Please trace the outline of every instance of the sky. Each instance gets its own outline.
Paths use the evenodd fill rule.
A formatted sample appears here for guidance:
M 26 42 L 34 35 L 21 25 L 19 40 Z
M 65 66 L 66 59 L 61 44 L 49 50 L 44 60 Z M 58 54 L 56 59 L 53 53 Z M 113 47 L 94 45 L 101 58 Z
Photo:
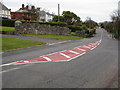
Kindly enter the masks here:
M 118 9 L 118 3 L 120 0 L 1 0 L 5 6 L 6 6 L 10 9 L 12 10 L 10 11 L 17 11 L 20 7 L 21 9 L 21 5 L 24 4 L 26 5 L 29 4 L 35 5 L 37 7 L 41 7 L 43 9 L 49 10 L 50 12 L 54 12 L 55 14 L 59 13 L 56 11 L 58 11 L 57 6 L 59 2 L 60 5 L 60 13 L 62 14 L 63 11 L 69 11 L 73 12 L 80 17 L 82 21 L 85 21 L 86 19 L 86 17 L 91 17 L 91 19 L 97 22 L 109 21 L 111 20 L 110 16 L 112 15 L 113 11 Z

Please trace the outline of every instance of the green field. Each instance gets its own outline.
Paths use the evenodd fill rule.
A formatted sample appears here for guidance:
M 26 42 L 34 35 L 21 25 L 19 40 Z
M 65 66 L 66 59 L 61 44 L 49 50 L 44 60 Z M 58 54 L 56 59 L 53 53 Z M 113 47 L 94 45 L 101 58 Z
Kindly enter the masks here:
M 44 35 L 40 34 L 36 35 L 37 34 L 23 34 L 26 35 L 39 37 L 49 38 L 54 39 L 69 40 L 76 40 L 84 38 L 82 37 L 71 36 L 59 35 L 47 34 L 42 34 Z
M 15 28 L 13 27 L 8 27 L 0 26 L 0 31 L 13 32 L 15 31 Z
M 0 37 L 0 40 L 2 38 L 2 49 L 3 51 L 8 50 L 22 48 L 24 48 L 33 46 L 47 44 L 43 42 L 31 41 L 33 40 L 27 40 L 15 38 L 5 37 Z

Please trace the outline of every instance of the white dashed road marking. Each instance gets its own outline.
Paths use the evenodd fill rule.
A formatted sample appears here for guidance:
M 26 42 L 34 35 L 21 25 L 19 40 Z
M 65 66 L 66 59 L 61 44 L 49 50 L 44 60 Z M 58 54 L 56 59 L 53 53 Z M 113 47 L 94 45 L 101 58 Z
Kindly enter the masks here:
M 80 54 L 74 51 L 70 50 L 68 51 L 75 54 Z
M 53 61 L 51 59 L 47 57 L 42 57 L 48 61 Z
M 67 58 L 71 58 L 71 57 L 63 53 L 58 53 L 61 55 L 65 56 Z

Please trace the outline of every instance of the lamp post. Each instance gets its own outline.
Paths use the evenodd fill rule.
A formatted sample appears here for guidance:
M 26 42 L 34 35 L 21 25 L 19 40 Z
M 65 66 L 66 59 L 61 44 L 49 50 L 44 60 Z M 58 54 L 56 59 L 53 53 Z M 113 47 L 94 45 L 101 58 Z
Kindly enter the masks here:
M 58 22 L 60 22 L 60 4 L 58 4 Z

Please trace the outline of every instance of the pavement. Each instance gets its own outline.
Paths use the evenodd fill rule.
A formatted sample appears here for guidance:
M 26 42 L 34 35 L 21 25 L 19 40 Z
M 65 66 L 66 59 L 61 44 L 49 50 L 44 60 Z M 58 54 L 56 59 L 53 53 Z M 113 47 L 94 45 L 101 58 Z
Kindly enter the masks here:
M 101 29 L 98 29 L 95 37 L 88 39 L 76 40 L 57 44 L 40 46 L 36 47 L 19 50 L 10 52 L 7 52 L 3 53 L 2 58 L 3 63 L 2 70 L 2 87 L 5 88 L 109 88 L 118 88 L 118 42 L 117 40 L 113 40 L 105 30 Z M 37 63 L 33 63 L 15 64 L 5 65 L 6 64 L 28 60 L 34 59 L 42 56 L 46 56 L 53 53 L 58 52 L 60 52 L 66 50 L 72 50 L 77 47 L 82 47 L 87 45 L 92 44 L 100 40 L 102 40 L 100 44 L 93 50 L 88 50 L 84 55 L 76 57 L 71 60 L 64 62 L 51 62 Z M 53 56 L 60 60 L 58 56 Z M 44 58 L 49 61 L 50 58 Z M 64 51 L 62 55 L 65 54 L 64 57 L 66 54 Z M 112 84 L 114 83 L 115 85 Z

